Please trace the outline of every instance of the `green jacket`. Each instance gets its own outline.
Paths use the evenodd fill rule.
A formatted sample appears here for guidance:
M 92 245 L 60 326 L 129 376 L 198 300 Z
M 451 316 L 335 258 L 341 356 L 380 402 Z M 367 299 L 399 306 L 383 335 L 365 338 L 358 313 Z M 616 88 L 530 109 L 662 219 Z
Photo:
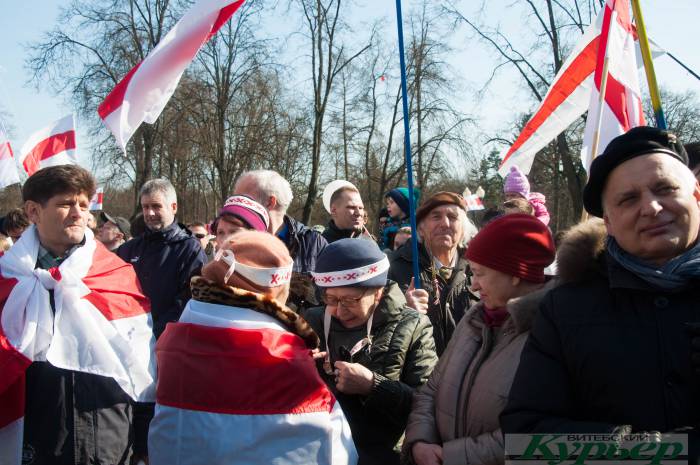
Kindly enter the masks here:
M 398 285 L 390 280 L 385 289 L 384 296 L 375 310 L 371 330 L 371 348 L 356 353 L 349 362 L 359 363 L 371 370 L 375 377 L 373 390 L 368 396 L 348 395 L 336 391 L 334 378 L 327 375 L 319 362 L 319 373 L 336 396 L 349 422 L 360 458 L 359 464 L 376 464 L 387 465 L 399 463 L 399 443 L 405 428 L 410 411 L 414 390 L 426 383 L 437 361 L 431 325 L 427 317 L 406 306 L 406 301 Z M 349 350 L 366 335 L 366 327 L 347 329 L 332 318 L 329 339 L 331 363 L 343 359 L 341 346 Z M 325 307 L 317 307 L 305 311 L 302 315 L 319 335 L 321 342 L 321 350 L 327 350 L 323 323 Z

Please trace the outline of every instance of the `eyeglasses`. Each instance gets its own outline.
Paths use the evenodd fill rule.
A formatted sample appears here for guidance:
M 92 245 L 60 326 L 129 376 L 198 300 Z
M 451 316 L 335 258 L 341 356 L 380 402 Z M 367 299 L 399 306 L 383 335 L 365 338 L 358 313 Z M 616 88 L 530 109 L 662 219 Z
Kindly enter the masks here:
M 199 239 L 202 239 L 206 237 L 208 235 L 201 233 L 195 233 L 194 236 Z
M 322 298 L 326 306 L 332 307 L 336 307 L 340 304 L 347 309 L 356 309 L 360 307 L 360 301 L 367 295 L 367 291 L 363 293 L 363 294 L 356 298 L 348 297 L 339 298 L 335 296 L 324 294 Z

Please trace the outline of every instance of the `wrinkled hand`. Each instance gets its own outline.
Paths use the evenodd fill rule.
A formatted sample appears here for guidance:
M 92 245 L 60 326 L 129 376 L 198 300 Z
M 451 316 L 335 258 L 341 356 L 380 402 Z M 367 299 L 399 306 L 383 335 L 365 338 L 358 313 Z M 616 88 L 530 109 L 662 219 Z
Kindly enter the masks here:
M 335 364 L 336 388 L 341 392 L 347 394 L 352 394 L 369 395 L 372 389 L 374 381 L 374 373 L 362 365 L 357 363 L 350 363 L 338 361 Z
M 431 444 L 424 442 L 417 442 L 413 445 L 411 450 L 414 462 L 418 465 L 442 465 L 442 446 L 435 444 Z
M 414 285 L 414 278 L 411 278 L 410 285 L 405 294 L 406 301 L 408 306 L 414 309 L 423 314 L 427 313 L 428 309 L 429 295 L 427 291 L 423 289 L 416 289 Z

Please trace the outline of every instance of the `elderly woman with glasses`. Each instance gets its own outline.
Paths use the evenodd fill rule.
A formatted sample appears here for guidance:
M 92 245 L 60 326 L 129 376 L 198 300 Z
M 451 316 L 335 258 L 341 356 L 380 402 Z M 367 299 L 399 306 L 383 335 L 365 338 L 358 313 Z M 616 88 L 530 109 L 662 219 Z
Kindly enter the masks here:
M 314 280 L 322 290 L 325 306 L 309 309 L 302 314 L 318 334 L 321 341 L 321 352 L 315 354 L 321 376 L 337 397 L 348 419 L 359 456 L 359 464 L 376 464 L 387 465 L 399 463 L 400 440 L 405 429 L 414 391 L 426 382 L 437 360 L 431 326 L 428 317 L 406 306 L 406 299 L 397 284 L 387 280 L 389 264 L 387 257 L 374 242 L 354 239 L 342 239 L 327 246 L 318 257 Z

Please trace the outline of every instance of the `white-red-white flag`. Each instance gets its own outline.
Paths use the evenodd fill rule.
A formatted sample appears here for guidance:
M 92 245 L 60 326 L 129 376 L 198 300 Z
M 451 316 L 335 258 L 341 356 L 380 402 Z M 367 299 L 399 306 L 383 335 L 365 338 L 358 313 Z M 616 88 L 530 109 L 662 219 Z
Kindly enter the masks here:
M 529 172 L 536 154 L 568 127 L 589 108 L 592 92 L 595 87 L 594 76 L 598 61 L 598 53 L 604 18 L 613 12 L 607 3 L 605 8 L 601 10 L 595 23 L 589 26 L 555 77 L 546 95 L 512 146 L 504 150 L 501 155 L 502 161 L 498 171 L 501 176 L 505 176 L 513 165 L 518 166 L 525 174 Z M 652 51 L 652 56 L 656 57 L 666 53 L 656 45 Z M 611 89 L 609 88 L 605 95 L 610 95 Z M 629 5 L 628 1 L 624 1 L 624 5 Z M 635 59 L 636 63 L 642 63 Z
M 239 7 L 243 4 L 244 0 L 198 0 L 147 56 L 144 60 L 135 66 L 115 87 L 98 108 L 98 113 L 100 117 L 115 136 L 117 144 L 124 150 L 129 140 L 144 121 L 151 124 L 155 122 L 174 92 L 184 71 L 194 58 L 200 49 L 228 20 Z
M 592 160 L 591 150 L 593 145 L 594 134 L 597 124 L 597 116 L 601 110 L 600 99 L 601 82 L 603 75 L 603 63 L 607 52 L 608 58 L 608 72 L 604 102 L 602 106 L 601 124 L 597 152 L 601 152 L 613 138 L 626 132 L 631 128 L 645 124 L 641 96 L 635 46 L 636 33 L 631 22 L 628 0 L 608 0 L 604 12 L 594 80 L 595 85 L 592 90 L 581 155 L 584 168 L 588 170 Z
M 261 465 L 274 464 L 303 465 L 353 465 L 357 463 L 357 455 L 349 426 L 339 404 L 319 375 L 308 348 L 300 337 L 292 333 L 277 319 L 252 309 L 189 300 L 178 323 L 169 324 L 157 343 L 158 369 L 157 400 L 154 417 L 149 428 L 149 460 L 152 465 L 196 465 L 204 463 Z
M 84 245 L 76 249 L 60 266 L 46 270 L 34 268 L 41 244 L 33 224 L 0 259 L 0 464 L 15 465 L 22 463 L 23 428 L 25 405 L 25 372 L 33 361 L 46 361 L 56 367 L 113 378 L 123 391 L 135 401 L 155 401 L 156 362 L 153 355 L 154 341 L 149 301 L 143 294 L 133 268 L 96 241 L 91 231 L 86 228 Z
M 465 197 L 466 204 L 469 211 L 473 211 L 482 210 L 485 208 L 483 204 L 482 199 L 476 194 L 472 194 Z
M 94 195 L 90 200 L 89 211 L 103 210 L 103 197 L 104 195 L 102 187 L 98 187 Z
M 20 182 L 19 176 L 10 143 L 5 132 L 2 124 L 0 122 L 0 189 L 4 188 L 10 185 Z
M 42 168 L 66 164 L 78 164 L 76 145 L 75 121 L 72 114 L 54 122 L 42 129 L 32 134 L 20 149 L 20 160 L 26 172 L 30 175 Z

